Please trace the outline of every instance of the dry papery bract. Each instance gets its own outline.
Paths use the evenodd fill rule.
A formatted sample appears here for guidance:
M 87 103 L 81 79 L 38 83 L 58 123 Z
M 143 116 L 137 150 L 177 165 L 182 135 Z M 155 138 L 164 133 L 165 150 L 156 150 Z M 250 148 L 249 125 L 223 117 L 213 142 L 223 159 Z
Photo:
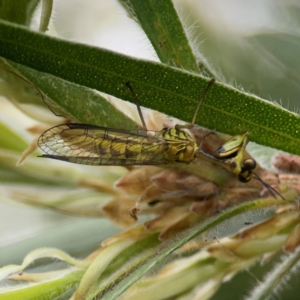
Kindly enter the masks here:
M 144 224 L 147 229 L 160 232 L 160 239 L 168 238 L 184 229 L 188 228 L 213 215 L 231 206 L 239 203 L 264 197 L 270 197 L 270 192 L 257 180 L 253 179 L 247 183 L 240 182 L 236 177 L 220 167 L 199 159 L 190 165 L 176 164 L 164 168 L 153 166 L 144 166 L 130 169 L 116 184 L 117 189 L 121 189 L 127 195 L 131 195 L 134 205 L 130 210 L 131 216 L 135 219 L 141 214 L 153 214 L 157 216 Z M 294 177 L 290 180 L 286 174 L 270 172 L 258 166 L 256 172 L 262 180 L 276 189 L 284 196 L 286 183 L 293 182 L 292 188 L 296 187 L 299 180 L 297 174 L 289 175 Z M 192 132 L 198 144 L 207 136 L 202 146 L 204 151 L 210 154 L 227 140 L 228 136 L 219 134 L 207 135 L 209 131 L 203 128 L 195 127 Z M 119 202 L 117 196 L 113 202 L 104 206 L 104 210 L 115 222 L 120 223 L 120 219 L 130 205 L 121 196 Z M 244 157 L 251 157 L 246 152 Z
M 175 252 L 170 262 L 157 268 L 157 272 L 136 283 L 123 295 L 135 300 L 134 295 L 140 295 L 160 288 L 166 297 L 174 297 L 184 292 L 179 289 L 177 294 L 173 294 L 175 277 L 186 278 L 189 292 L 196 292 L 199 297 L 204 293 L 207 278 L 211 278 L 215 283 L 210 291 L 217 289 L 223 280 L 248 267 L 264 256 L 269 257 L 282 248 L 287 251 L 294 251 L 300 244 L 299 233 L 299 208 L 297 202 L 290 202 L 297 199 L 299 191 L 299 169 L 296 161 L 300 158 L 286 154 L 280 154 L 273 158 L 273 162 L 278 171 L 270 172 L 258 166 L 255 171 L 262 180 L 280 192 L 285 199 L 276 198 L 257 180 L 253 179 L 247 183 L 240 182 L 237 177 L 219 166 L 199 160 L 188 165 L 178 164 L 159 167 L 153 166 L 129 167 L 126 171 L 107 166 L 107 170 L 114 170 L 122 176 L 116 181 L 108 183 L 108 177 L 99 178 L 78 177 L 78 187 L 92 190 L 91 206 L 82 207 L 80 203 L 87 203 L 87 198 L 81 199 L 78 188 L 78 201 L 65 204 L 49 203 L 44 206 L 63 212 L 89 216 L 106 216 L 119 225 L 128 229 L 105 240 L 102 245 L 85 259 L 82 265 L 70 262 L 82 271 L 78 278 L 79 285 L 74 295 L 76 300 L 88 295 L 91 287 L 96 285 L 102 273 L 113 267 L 114 258 L 122 261 L 122 253 L 134 248 L 133 253 L 140 253 L 143 248 L 139 243 L 154 238 L 156 244 L 149 242 L 150 247 L 178 240 L 195 227 L 231 207 L 237 207 L 245 202 L 261 199 L 266 203 L 261 210 L 249 211 L 240 218 L 224 222 L 216 228 L 205 232 L 199 237 L 187 243 Z M 203 140 L 202 150 L 211 154 L 228 140 L 228 136 L 217 133 L 208 135 L 209 131 L 195 126 L 191 131 L 199 146 Z M 225 237 L 227 226 L 235 224 L 235 229 L 248 226 L 231 237 Z M 10 274 L 21 272 L 29 265 L 25 263 L 23 265 L 4 272 Z M 193 270 L 200 273 L 195 283 L 185 272 L 189 274 Z M 10 275 L 10 279 L 17 280 L 27 278 L 25 271 L 22 275 Z M 134 225 L 141 215 L 147 215 L 147 220 L 142 224 Z M 257 214 L 262 214 L 264 220 L 257 224 L 254 219 Z M 50 272 L 42 276 L 34 275 L 42 281 L 46 278 L 51 278 Z M 172 281 L 172 290 L 169 294 L 165 284 Z M 46 257 L 58 257 L 51 251 L 47 251 Z M 157 128 L 150 129 L 159 129 L 168 125 L 156 123 Z M 31 255 L 31 262 L 42 255 Z M 117 269 L 125 272 L 120 278 L 126 275 L 126 267 Z M 126 258 L 123 263 L 126 265 L 131 259 Z M 293 166 L 287 168 L 288 162 Z M 175 285 L 180 289 L 183 285 Z M 251 157 L 245 152 L 245 157 Z M 25 203 L 30 201 L 23 199 Z M 62 272 L 59 276 L 65 276 Z

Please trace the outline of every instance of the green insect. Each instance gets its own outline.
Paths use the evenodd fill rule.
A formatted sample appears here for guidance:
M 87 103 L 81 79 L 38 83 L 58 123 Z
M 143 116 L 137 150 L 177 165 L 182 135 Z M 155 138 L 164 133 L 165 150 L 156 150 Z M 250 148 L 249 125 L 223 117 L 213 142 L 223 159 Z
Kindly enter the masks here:
M 163 165 L 177 163 L 183 163 L 188 164 L 198 158 L 214 163 L 237 175 L 240 181 L 247 182 L 254 178 L 259 180 L 270 190 L 273 195 L 272 191 L 279 193 L 271 187 L 262 181 L 254 171 L 256 167 L 256 163 L 254 159 L 250 158 L 244 160 L 244 156 L 245 148 L 248 142 L 248 132 L 232 137 L 215 152 L 215 155 L 211 155 L 203 151 L 189 134 L 183 130 L 193 128 L 199 110 L 207 92 L 215 81 L 211 79 L 201 96 L 191 123 L 183 125 L 178 124 L 173 128 L 164 128 L 159 131 L 148 131 L 138 103 L 138 99 L 129 83 L 126 84 L 132 93 L 137 105 L 138 110 L 144 129 L 132 131 L 119 129 L 115 129 L 93 125 L 72 123 L 60 125 L 50 128 L 39 137 L 38 144 L 42 151 L 46 153 L 42 157 L 55 159 L 79 164 L 92 165 L 128 166 L 137 165 Z
M 181 125 L 176 125 L 175 128 L 165 128 L 159 131 L 148 131 L 143 117 L 139 105 L 137 105 L 140 116 L 144 129 L 131 131 L 84 124 L 69 124 L 59 125 L 51 128 L 41 135 L 38 141 L 39 147 L 47 154 L 42 157 L 51 158 L 75 163 L 91 165 L 158 165 L 176 163 L 189 163 L 195 160 L 198 148 L 196 143 L 192 137 L 182 129 L 187 128 L 192 128 L 199 109 L 206 92 L 213 83 L 212 79 L 201 97 L 196 113 L 191 124 Z M 129 83 L 127 83 L 128 88 L 130 89 L 136 102 L 138 101 L 136 96 Z

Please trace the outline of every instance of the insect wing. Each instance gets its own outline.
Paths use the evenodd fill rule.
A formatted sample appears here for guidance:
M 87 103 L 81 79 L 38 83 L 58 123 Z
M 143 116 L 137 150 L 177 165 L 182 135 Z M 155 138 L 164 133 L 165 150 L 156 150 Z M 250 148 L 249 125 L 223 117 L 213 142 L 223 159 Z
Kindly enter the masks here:
M 143 130 L 132 131 L 116 129 L 83 124 L 76 124 L 73 123 L 56 126 L 51 128 L 42 134 L 38 141 L 39 147 L 47 154 L 41 156 L 80 164 L 93 165 L 153 165 L 166 163 L 162 156 L 168 143 L 165 139 L 152 136 L 147 132 Z

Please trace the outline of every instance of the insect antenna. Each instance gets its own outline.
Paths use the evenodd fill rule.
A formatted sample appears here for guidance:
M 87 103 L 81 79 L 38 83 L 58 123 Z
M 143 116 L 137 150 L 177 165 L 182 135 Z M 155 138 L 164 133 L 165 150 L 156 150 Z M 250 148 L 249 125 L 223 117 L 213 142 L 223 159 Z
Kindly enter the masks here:
M 215 82 L 215 78 L 211 78 L 211 80 L 210 80 L 202 94 L 201 93 L 200 99 L 195 112 L 191 123 L 191 127 L 193 127 L 195 123 L 196 119 L 197 116 L 200 108 L 207 93 L 210 88 Z
M 138 98 L 133 89 L 129 81 L 128 83 L 127 81 L 126 85 L 132 94 L 134 100 L 137 107 L 138 113 L 140 117 L 142 124 L 143 127 L 145 131 L 147 131 L 147 127 L 141 110 L 141 107 L 140 107 Z
M 215 82 L 215 78 L 211 78 L 211 79 L 202 93 L 195 112 L 193 117 L 191 123 L 183 124 L 185 125 L 176 124 L 175 128 L 178 129 L 192 129 L 194 126 L 199 110 L 207 93 L 210 88 Z
M 278 198 L 275 196 L 278 195 L 282 200 L 286 200 L 285 199 L 281 194 L 282 193 L 280 193 L 270 185 L 265 182 L 255 173 L 252 173 L 253 177 L 251 177 L 257 180 L 262 183 L 263 186 L 268 189 L 268 190 L 274 198 Z
M 54 111 L 52 109 L 48 103 L 45 100 L 44 94 L 42 92 L 36 85 L 24 77 L 9 69 L 2 65 L 1 64 L 1 68 L 7 72 L 19 78 L 30 85 L 34 88 L 35 88 L 37 92 L 41 95 L 42 100 L 44 103 L 55 116 L 60 117 L 66 118 L 65 116 L 58 114 Z

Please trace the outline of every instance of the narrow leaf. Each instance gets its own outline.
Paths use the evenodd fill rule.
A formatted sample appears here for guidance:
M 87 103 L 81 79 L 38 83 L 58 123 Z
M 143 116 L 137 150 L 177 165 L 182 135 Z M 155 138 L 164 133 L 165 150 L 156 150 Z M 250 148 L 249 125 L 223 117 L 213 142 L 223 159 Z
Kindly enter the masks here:
M 132 96 L 124 83 L 130 81 L 142 105 L 158 110 L 189 122 L 192 118 L 199 96 L 207 84 L 207 80 L 202 77 L 177 69 L 160 64 L 136 59 L 98 48 L 69 42 L 49 37 L 6 22 L 1 20 L 0 27 L 1 55 L 18 63 L 24 64 L 42 72 L 47 72 L 75 83 L 94 88 L 123 99 L 132 101 Z M 241 92 L 228 86 L 220 84 L 215 84 L 208 93 L 197 119 L 196 123 L 209 128 L 234 135 L 246 130 L 251 132 L 250 140 L 269 146 L 297 154 L 300 154 L 300 120 L 298 115 L 261 99 Z
M 109 278 L 105 285 L 101 285 L 88 299 L 114 299 L 121 294 L 130 286 L 144 275 L 158 263 L 168 256 L 168 255 L 194 238 L 238 215 L 252 210 L 259 209 L 273 205 L 278 205 L 287 202 L 284 200 L 280 200 L 272 198 L 265 198 L 245 203 L 227 210 L 221 214 L 206 221 L 185 232 L 177 239 L 166 241 L 159 245 L 154 247 L 145 249 L 140 255 L 136 255 L 135 261 L 130 261 L 125 268 L 121 270 Z M 293 201 L 297 198 L 296 192 L 292 192 L 287 195 L 286 200 Z
M 251 292 L 251 296 L 246 299 L 248 300 L 258 300 L 271 299 L 279 296 L 279 292 L 281 288 L 285 285 L 287 279 L 290 277 L 291 273 L 296 271 L 299 266 L 300 251 L 298 249 L 292 254 L 283 258 L 280 264 L 277 264 L 273 270 L 266 276 L 265 280 L 255 287 L 255 289 Z
M 42 73 L 30 68 L 17 64 L 8 64 L 2 60 L 3 65 L 3 69 L 0 68 L 0 72 L 1 76 L 5 82 L 1 84 L 2 88 L 0 93 L 19 104 L 32 104 L 41 106 L 45 108 L 46 106 L 43 100 L 48 104 L 52 111 L 59 115 L 77 122 L 99 125 L 117 128 L 132 129 L 136 128 L 137 124 L 96 91 L 70 82 L 49 74 Z M 33 118 L 43 122 L 47 121 L 44 115 L 40 116 L 39 112 L 24 106 L 23 111 Z M 35 85 L 46 97 L 46 99 L 34 88 Z M 23 77 L 31 82 L 24 81 Z M 19 74 L 17 78 L 16 74 Z
M 197 73 L 199 73 L 199 69 L 194 55 L 189 43 L 185 32 L 173 4 L 171 0 L 160 1 L 146 0 L 142 1 L 136 0 L 132 0 L 126 1 L 120 0 L 124 7 L 130 10 L 138 20 L 139 23 L 145 32 L 153 46 L 161 62 L 171 66 L 174 66 Z
M 26 0 L 20 1 L 2 0 L 0 4 L 0 19 L 1 19 L 13 22 L 24 25 L 29 26 L 32 19 L 33 14 L 36 8 L 41 0 Z

